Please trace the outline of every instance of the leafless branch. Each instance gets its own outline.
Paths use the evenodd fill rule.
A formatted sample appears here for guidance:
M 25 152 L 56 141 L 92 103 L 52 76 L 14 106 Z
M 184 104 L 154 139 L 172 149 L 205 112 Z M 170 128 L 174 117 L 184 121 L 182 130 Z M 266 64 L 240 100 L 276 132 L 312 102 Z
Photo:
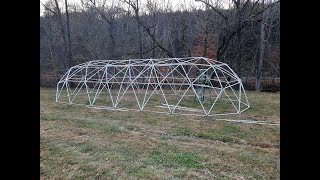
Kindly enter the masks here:
M 221 16 L 224 20 L 228 21 L 228 18 L 221 12 L 216 8 L 209 3 L 203 0 L 194 0 L 200 2 L 201 2 L 205 4 L 210 7 L 210 8 Z

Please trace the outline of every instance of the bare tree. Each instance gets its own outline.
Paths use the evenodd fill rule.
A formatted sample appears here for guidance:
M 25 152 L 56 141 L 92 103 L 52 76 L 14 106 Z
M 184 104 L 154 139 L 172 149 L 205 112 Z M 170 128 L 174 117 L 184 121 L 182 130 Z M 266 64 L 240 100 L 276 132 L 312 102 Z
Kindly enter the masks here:
M 98 7 L 95 0 L 89 0 L 92 4 L 93 6 L 102 17 L 108 24 L 109 26 L 108 31 L 109 29 L 109 35 L 111 42 L 110 51 L 111 55 L 111 59 L 117 57 L 115 50 L 116 45 L 114 32 L 115 28 L 114 25 L 115 21 L 115 17 L 118 12 L 119 14 L 119 8 L 115 6 L 114 2 L 112 1 L 111 5 L 109 7 L 105 7 L 105 0 L 103 2 L 102 7 Z
M 69 17 L 68 4 L 67 0 L 65 0 L 66 15 L 67 23 L 67 29 L 68 45 L 68 55 L 69 63 L 69 67 L 72 67 L 73 62 L 72 57 L 71 39 L 70 34 L 70 28 Z
M 215 12 L 219 15 L 224 23 L 225 28 L 222 37 L 221 43 L 218 44 L 217 51 L 217 59 L 221 61 L 221 57 L 225 52 L 229 46 L 232 40 L 236 35 L 237 50 L 237 54 L 235 64 L 236 70 L 238 75 L 241 75 L 241 67 L 240 67 L 242 59 L 242 49 L 243 51 L 241 40 L 242 42 L 242 30 L 251 23 L 255 21 L 261 21 L 259 15 L 279 1 L 274 2 L 263 8 L 259 9 L 259 0 L 254 1 L 246 0 L 244 3 L 240 0 L 232 0 L 235 10 L 234 16 L 227 15 L 222 12 L 222 10 L 210 3 L 206 0 L 195 0 L 203 3 L 211 8 Z
M 54 0 L 55 6 L 54 10 L 53 10 L 49 7 L 42 3 L 46 10 L 48 10 L 58 17 L 58 21 L 60 26 L 60 30 L 61 36 L 63 40 L 64 49 L 65 55 L 66 57 L 70 55 L 68 45 L 66 36 L 65 29 L 61 12 L 59 5 L 57 0 Z M 70 58 L 68 59 L 69 63 L 67 67 L 66 65 L 63 67 L 66 69 L 70 67 L 71 63 L 71 59 Z M 64 61 L 62 62 L 65 64 Z
M 172 52 L 170 51 L 161 44 L 156 38 L 155 34 L 152 34 L 151 29 L 154 27 L 148 27 L 144 24 L 140 18 L 138 13 L 136 12 L 139 12 L 139 7 L 137 5 L 138 0 L 136 0 L 136 3 L 131 2 L 133 1 L 127 0 L 122 0 L 126 3 L 135 11 L 135 16 L 134 16 L 137 21 L 142 28 L 143 26 L 143 28 L 152 39 L 157 46 L 158 47 L 165 52 L 168 56 L 169 57 L 174 57 Z M 141 50 L 140 53 L 143 53 Z
M 280 5 L 275 5 L 279 1 L 221 0 L 198 0 L 203 7 L 199 9 L 194 6 L 185 6 L 181 2 L 179 9 L 173 9 L 169 1 L 153 1 L 149 0 L 144 3 L 138 0 L 81 0 L 80 6 L 72 4 L 68 1 L 51 0 L 47 3 L 43 4 L 44 12 L 40 17 L 40 26 L 41 34 L 40 39 L 41 49 L 40 53 L 41 77 L 45 78 L 49 73 L 58 74 L 75 64 L 94 59 L 107 59 L 148 58 L 199 56 L 207 56 L 231 64 L 240 76 L 256 77 L 256 81 L 260 81 L 260 90 L 262 87 L 261 82 L 264 77 L 278 77 L 280 69 L 280 28 L 279 23 L 280 19 L 279 10 Z M 229 2 L 229 9 L 221 8 L 221 2 Z M 65 6 L 65 12 L 61 6 Z
M 261 89 L 261 76 L 263 65 L 264 56 L 265 48 L 265 16 L 265 12 L 266 11 L 262 12 L 262 19 L 260 33 L 260 47 L 259 60 L 257 72 L 256 79 L 256 91 L 260 91 Z M 264 8 L 264 0 L 262 0 L 262 8 Z
M 63 21 L 60 8 L 57 0 L 53 0 L 55 1 L 56 9 L 55 13 L 58 17 L 60 25 L 61 34 L 63 41 L 65 49 L 66 56 L 67 55 L 69 54 L 69 50 L 67 44 L 65 29 L 63 23 Z M 69 65 L 71 64 L 70 62 L 70 58 L 69 61 Z M 67 67 L 65 68 L 69 68 L 71 67 Z
M 261 16 L 262 16 L 262 20 L 260 26 L 260 39 L 259 46 L 260 44 L 259 54 L 259 58 L 256 73 L 256 91 L 261 91 L 262 89 L 262 82 L 261 84 L 262 79 L 262 75 L 264 67 L 265 61 L 269 63 L 272 67 L 273 71 L 275 71 L 279 76 L 280 74 L 277 70 L 277 69 L 266 57 L 267 54 L 271 55 L 272 51 L 270 50 L 266 53 L 267 48 L 266 45 L 271 46 L 271 45 L 268 41 L 268 37 L 271 35 L 272 31 L 271 31 L 274 26 L 272 25 L 274 20 L 275 20 L 273 16 L 272 18 L 271 12 L 273 8 L 269 8 L 268 11 L 264 11 Z M 265 1 L 263 0 L 262 0 L 261 4 L 262 8 L 263 9 L 265 5 Z
M 134 11 L 134 17 L 136 18 L 137 22 L 138 35 L 139 49 L 139 53 L 141 60 L 143 57 L 143 53 L 144 55 L 143 51 L 142 38 L 141 30 L 142 31 L 141 25 L 142 25 L 139 13 L 139 0 L 123 0 L 123 2 L 124 2 L 130 6 Z

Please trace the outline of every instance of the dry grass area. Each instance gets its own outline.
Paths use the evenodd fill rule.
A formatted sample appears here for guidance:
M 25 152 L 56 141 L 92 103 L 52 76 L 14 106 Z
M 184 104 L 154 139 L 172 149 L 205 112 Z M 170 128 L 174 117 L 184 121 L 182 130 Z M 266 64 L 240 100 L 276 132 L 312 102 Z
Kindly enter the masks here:
M 241 115 L 210 117 L 204 117 L 173 115 L 168 115 L 129 111 L 125 112 L 92 109 L 82 106 L 64 104 L 55 102 L 55 89 L 40 88 L 40 138 L 40 161 L 41 179 L 280 179 L 280 130 L 279 126 L 248 124 L 220 121 L 214 121 L 217 118 L 265 120 L 275 122 L 280 122 L 280 93 L 267 93 L 247 92 L 248 98 L 252 107 Z

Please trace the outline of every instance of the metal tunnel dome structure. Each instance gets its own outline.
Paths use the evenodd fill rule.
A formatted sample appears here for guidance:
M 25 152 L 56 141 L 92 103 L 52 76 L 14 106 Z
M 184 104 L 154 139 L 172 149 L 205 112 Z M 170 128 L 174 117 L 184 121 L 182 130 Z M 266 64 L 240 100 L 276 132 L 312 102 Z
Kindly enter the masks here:
M 201 57 L 190 57 L 186 58 L 139 59 L 119 60 L 95 60 L 73 66 L 66 72 L 57 84 L 56 98 L 56 102 L 62 102 L 70 104 L 85 105 L 90 108 L 126 111 L 130 110 L 139 111 L 146 111 L 159 113 L 210 116 L 232 114 L 238 114 L 248 109 L 250 106 L 241 80 L 235 72 L 227 64 L 212 59 Z

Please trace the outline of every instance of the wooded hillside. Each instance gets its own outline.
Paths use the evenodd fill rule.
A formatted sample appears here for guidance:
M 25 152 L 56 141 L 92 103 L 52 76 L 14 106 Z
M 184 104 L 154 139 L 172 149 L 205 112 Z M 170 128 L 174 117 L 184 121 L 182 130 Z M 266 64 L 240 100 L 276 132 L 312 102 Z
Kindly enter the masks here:
M 40 5 L 44 7 L 43 14 L 40 18 L 40 86 L 54 86 L 63 73 L 71 66 L 91 60 L 116 59 L 202 56 L 216 59 L 229 64 L 239 76 L 252 81 L 251 83 L 256 90 L 262 90 L 261 82 L 265 79 L 274 79 L 280 77 L 280 1 L 265 0 L 195 0 L 192 4 L 202 4 L 202 9 L 192 5 L 179 4 L 178 8 L 173 8 L 170 1 L 155 1 L 149 0 L 141 2 L 137 0 L 81 0 L 79 5 L 75 5 L 65 0 L 52 0 Z M 222 9 L 222 2 L 225 4 Z

